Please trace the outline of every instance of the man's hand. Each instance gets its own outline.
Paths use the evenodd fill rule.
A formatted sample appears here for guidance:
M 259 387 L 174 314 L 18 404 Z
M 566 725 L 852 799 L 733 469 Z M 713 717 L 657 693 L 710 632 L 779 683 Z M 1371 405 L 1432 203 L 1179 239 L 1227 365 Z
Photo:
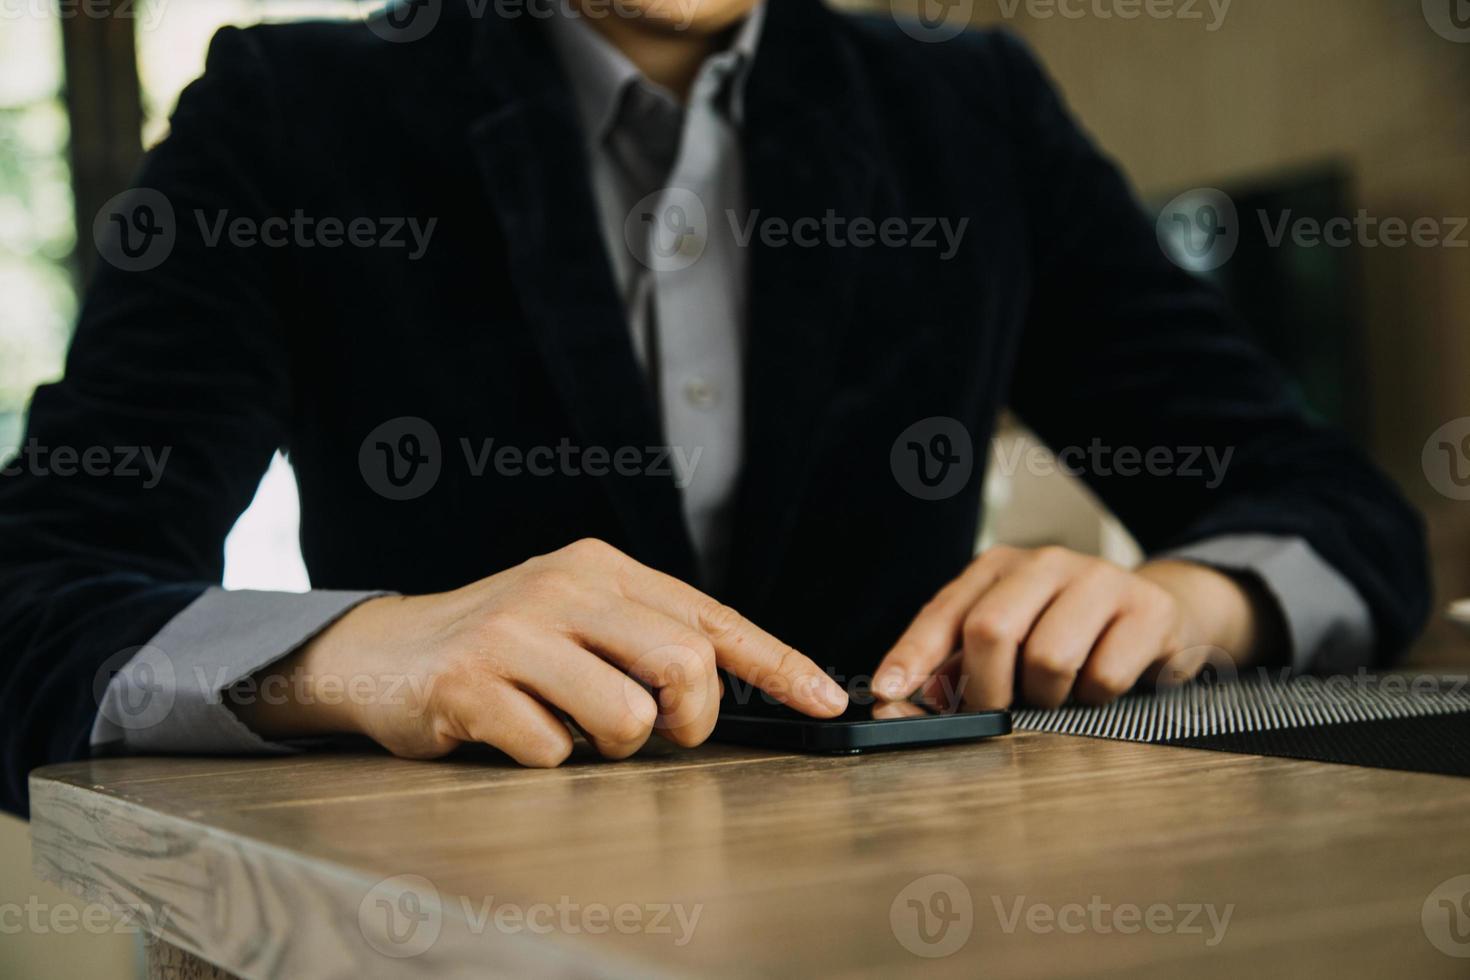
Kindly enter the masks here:
M 1204 666 L 1210 650 L 1225 650 L 1238 665 L 1247 664 L 1281 642 L 1285 630 L 1272 600 L 1263 591 L 1205 566 L 1183 561 L 1156 561 L 1134 571 L 1057 547 L 1032 550 L 998 547 L 984 553 L 928 603 L 883 660 L 873 679 L 876 694 L 894 701 L 918 692 L 946 707 L 961 705 L 978 710 L 1007 708 L 1017 696 L 1033 707 L 1058 707 L 1072 695 L 1084 703 L 1105 704 L 1131 689 L 1140 678 L 1187 651 L 1170 666 L 1170 673 L 1188 678 Z
M 266 738 L 331 733 L 365 733 L 400 757 L 435 758 L 468 741 L 493 745 L 527 766 L 557 766 L 572 750 L 571 721 L 605 757 L 622 758 L 637 752 L 655 729 L 679 745 L 692 746 L 706 739 L 714 726 L 721 694 L 717 666 L 761 688 L 785 704 L 816 717 L 834 717 L 846 708 L 847 694 L 812 661 L 696 589 L 637 563 L 605 543 L 587 539 L 452 592 L 418 597 L 387 597 L 364 602 L 293 655 L 256 675 L 263 693 L 284 678 L 290 698 L 253 698 L 235 708 L 244 721 Z M 347 696 L 324 698 L 327 683 Z

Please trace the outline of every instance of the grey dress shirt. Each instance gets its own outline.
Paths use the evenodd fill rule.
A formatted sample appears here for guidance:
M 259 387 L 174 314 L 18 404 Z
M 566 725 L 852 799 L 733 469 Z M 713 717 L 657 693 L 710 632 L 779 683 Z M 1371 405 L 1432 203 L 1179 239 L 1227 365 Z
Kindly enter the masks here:
M 645 77 L 623 54 L 577 17 L 553 17 L 546 25 L 569 80 L 585 135 L 591 180 L 612 269 L 624 302 L 635 351 L 658 397 L 665 438 L 695 464 L 683 494 L 684 509 L 703 573 L 712 578 L 722 575 L 728 547 L 730 508 L 742 461 L 742 379 L 747 259 L 725 217 L 746 210 L 740 144 L 741 92 L 759 40 L 765 9 L 760 5 L 736 32 L 730 45 L 702 64 L 686 104 Z M 315 591 L 295 594 L 210 589 L 177 616 L 109 683 L 90 739 L 95 749 L 129 752 L 239 753 L 291 750 L 256 736 L 222 701 L 226 690 L 290 653 L 358 603 L 380 593 Z M 1299 670 L 1345 670 L 1369 663 L 1374 634 L 1367 606 L 1349 583 L 1301 539 L 1264 536 L 1222 536 L 1169 554 L 1260 580 L 1281 607 L 1290 636 L 1292 665 Z M 169 710 L 150 712 L 146 724 L 125 724 L 145 688 Z
M 740 140 L 741 94 L 764 19 L 764 6 L 758 6 L 737 30 L 729 46 L 707 58 L 696 73 L 686 105 L 665 88 L 647 79 L 619 50 L 578 17 L 552 17 L 548 22 L 553 45 L 567 73 L 582 125 L 594 193 L 613 271 L 623 297 L 635 350 L 658 397 L 665 440 L 694 462 L 681 499 L 704 580 L 714 582 L 725 572 L 732 505 L 743 446 L 742 376 L 747 259 L 724 216 L 746 211 Z

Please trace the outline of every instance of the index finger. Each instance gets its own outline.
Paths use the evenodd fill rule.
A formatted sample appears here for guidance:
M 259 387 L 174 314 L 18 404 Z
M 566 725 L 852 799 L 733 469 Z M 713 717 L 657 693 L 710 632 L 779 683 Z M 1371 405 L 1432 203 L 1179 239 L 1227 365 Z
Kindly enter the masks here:
M 717 666 L 756 686 L 789 707 L 815 717 L 832 717 L 844 712 L 848 703 L 847 693 L 812 660 L 752 623 L 737 611 L 673 577 L 630 560 L 620 568 L 619 585 L 624 595 L 687 624 L 708 638 L 715 649 Z
M 978 599 L 996 581 L 1013 558 L 1009 549 L 997 548 L 981 556 L 958 577 L 947 584 L 927 603 L 884 657 L 875 671 L 873 685 L 876 693 L 885 699 L 897 701 L 909 697 L 952 656 L 961 643 L 961 626 L 965 617 Z

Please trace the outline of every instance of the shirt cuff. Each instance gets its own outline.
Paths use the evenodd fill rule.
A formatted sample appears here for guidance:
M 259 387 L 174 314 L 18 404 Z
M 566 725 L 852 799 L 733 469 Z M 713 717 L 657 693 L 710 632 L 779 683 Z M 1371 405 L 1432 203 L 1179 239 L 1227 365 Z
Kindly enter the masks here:
M 1225 572 L 1254 575 L 1265 587 L 1282 611 L 1291 646 L 1290 663 L 1297 672 L 1343 673 L 1370 665 L 1376 643 L 1370 609 L 1356 589 L 1301 538 L 1260 535 L 1229 535 L 1204 540 L 1156 557 L 1193 561 Z
M 146 646 L 140 647 L 106 684 L 89 740 L 94 755 L 162 753 L 225 754 L 290 753 L 293 747 L 263 739 L 253 731 L 223 702 L 224 692 L 252 674 L 291 653 L 358 604 L 383 592 L 316 591 L 297 593 L 225 590 L 211 587 L 165 625 Z

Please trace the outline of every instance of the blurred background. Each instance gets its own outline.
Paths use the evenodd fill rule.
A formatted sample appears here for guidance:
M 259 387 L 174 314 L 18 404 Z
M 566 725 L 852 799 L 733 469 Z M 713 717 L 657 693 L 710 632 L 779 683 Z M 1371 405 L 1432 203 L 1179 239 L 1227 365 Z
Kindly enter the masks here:
M 1023 35 L 1045 62 L 1085 126 L 1130 175 L 1165 237 L 1204 231 L 1202 202 L 1227 202 L 1240 239 L 1226 263 L 1208 255 L 1197 268 L 1228 291 L 1265 346 L 1284 362 L 1316 414 L 1344 428 L 1396 479 L 1429 521 L 1437 587 L 1436 617 L 1410 662 L 1425 666 L 1470 665 L 1470 643 L 1438 612 L 1470 590 L 1470 457 L 1452 450 L 1470 430 L 1470 16 L 1470 0 L 985 0 L 922 0 L 897 11 L 939 31 L 963 21 L 1003 25 Z M 0 0 L 0 457 L 15 449 L 32 388 L 59 375 L 81 288 L 92 265 L 91 224 L 102 204 L 126 185 L 144 150 L 163 136 L 179 90 L 201 71 L 208 39 L 220 25 L 325 17 L 358 17 L 379 4 L 347 0 Z M 1073 480 L 1044 466 L 992 466 L 984 542 L 1057 543 L 1127 561 L 1137 553 L 1129 537 Z M 288 464 L 278 458 L 227 545 L 227 586 L 302 590 L 309 585 L 296 545 L 296 498 Z M 0 976 L 136 977 L 142 968 L 136 935 L 11 930 L 0 915 Z M 31 878 L 24 825 L 5 816 L 0 821 L 0 907 L 81 905 Z M 1012 424 L 993 447 L 993 461 L 1024 459 L 1030 436 Z M 1342 218 L 1355 222 L 1346 240 L 1327 241 L 1294 232 Z M 886 2 L 841 4 L 889 16 Z

